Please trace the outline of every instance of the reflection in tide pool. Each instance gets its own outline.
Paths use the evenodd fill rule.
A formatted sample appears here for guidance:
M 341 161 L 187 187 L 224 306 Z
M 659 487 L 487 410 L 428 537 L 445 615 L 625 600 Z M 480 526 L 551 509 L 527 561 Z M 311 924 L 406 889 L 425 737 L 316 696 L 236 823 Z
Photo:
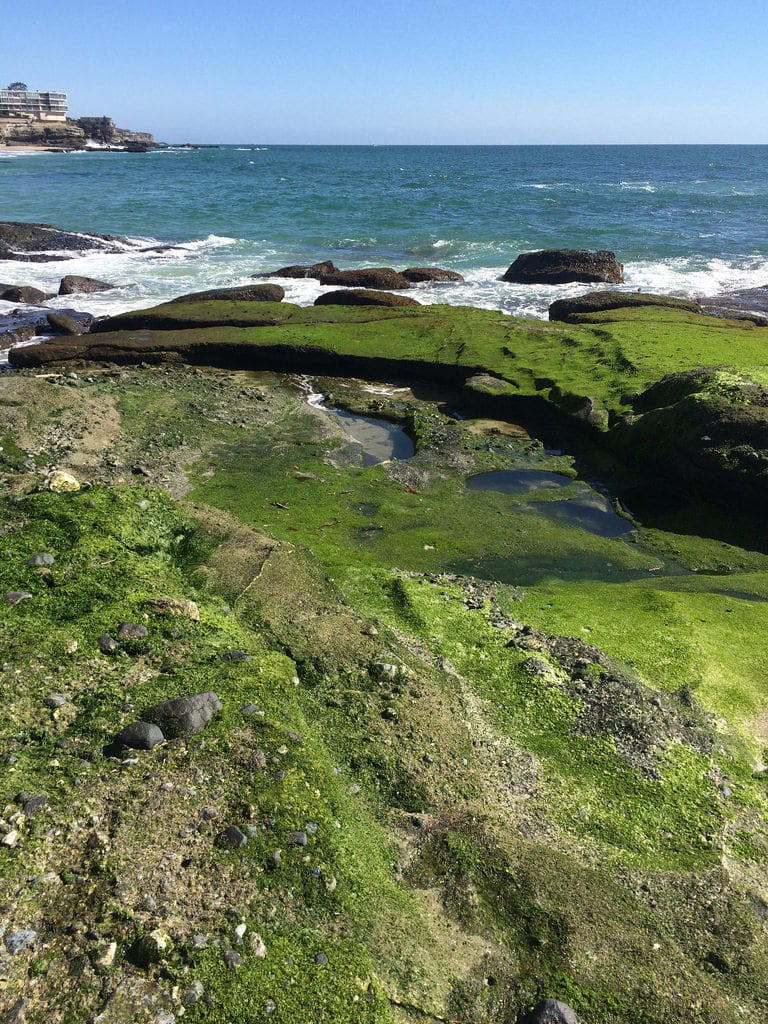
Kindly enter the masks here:
M 541 471 L 521 470 L 502 470 L 482 473 L 469 477 L 466 482 L 467 489 L 491 490 L 507 494 L 522 494 L 546 488 L 564 487 L 574 483 L 571 478 L 562 474 Z

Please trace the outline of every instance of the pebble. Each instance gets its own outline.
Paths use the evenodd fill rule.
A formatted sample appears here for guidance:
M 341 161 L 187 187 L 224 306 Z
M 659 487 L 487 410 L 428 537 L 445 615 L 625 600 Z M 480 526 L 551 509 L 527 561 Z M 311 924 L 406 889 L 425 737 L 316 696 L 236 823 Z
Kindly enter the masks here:
M 115 653 L 118 649 L 119 645 L 117 641 L 112 637 L 106 634 L 102 634 L 98 639 L 98 646 L 101 652 L 107 654 Z
M 126 725 L 118 735 L 117 739 L 122 745 L 134 749 L 150 750 L 164 741 L 165 737 L 159 727 L 151 723 L 139 721 Z
M 319 965 L 326 965 L 328 962 L 328 956 L 323 952 L 318 952 L 314 958 L 314 962 Z
M 22 792 L 16 796 L 16 802 L 20 804 L 24 813 L 27 818 L 31 818 L 35 815 L 48 804 L 48 798 L 46 794 L 34 795 Z
M 274 1000 L 268 999 L 265 1004 L 265 1014 L 271 1015 L 276 1012 L 277 1006 Z
M 222 956 L 227 967 L 232 968 L 236 968 L 242 966 L 243 962 L 242 956 L 234 950 L 226 950 Z
M 221 838 L 224 843 L 232 848 L 236 849 L 241 848 L 247 844 L 248 840 L 247 836 L 236 825 L 231 825 L 221 834 Z
M 148 630 L 146 626 L 136 623 L 124 622 L 119 625 L 117 633 L 118 638 L 122 640 L 129 640 L 142 639 L 148 637 Z
M 6 600 L 12 605 L 17 605 L 24 601 L 32 599 L 33 595 L 28 592 L 19 592 L 13 591 L 6 594 Z
M 259 958 L 266 958 L 267 954 L 267 948 L 261 936 L 257 933 L 252 933 L 250 940 L 251 947 L 255 956 Z
M 243 923 L 240 923 L 235 929 L 235 937 L 237 944 L 241 944 L 244 936 L 247 930 L 247 926 Z
M 175 1024 L 176 1019 L 175 1015 L 168 1011 L 160 1011 L 155 1017 L 155 1024 Z
M 306 832 L 312 835 L 316 834 L 319 827 L 318 822 L 310 821 L 305 824 L 305 828 Z
M 251 715 L 256 713 L 260 710 L 258 705 L 250 703 L 245 705 L 240 709 L 242 714 L 247 715 Z
M 18 843 L 20 836 L 17 830 L 13 829 L 6 834 L 2 839 L 2 845 L 11 848 L 15 847 Z
M 200 934 L 195 934 L 192 939 L 192 945 L 195 950 L 202 950 L 207 949 L 209 944 L 207 936 Z
M 67 698 L 62 694 L 58 693 L 54 693 L 47 696 L 44 701 L 46 706 L 51 709 L 56 709 L 62 707 L 67 703 Z
M 224 653 L 222 656 L 223 660 L 230 661 L 235 661 L 250 660 L 251 656 L 244 650 L 240 649 L 235 649 Z
M 31 929 L 16 929 L 8 934 L 5 938 L 5 944 L 11 955 L 17 955 L 34 945 L 38 937 L 37 932 Z
M 270 860 L 273 867 L 279 867 L 281 863 L 282 859 L 282 854 L 280 850 L 274 850 L 270 856 Z
M 203 997 L 205 990 L 203 983 L 196 979 L 185 992 L 183 996 L 183 1002 L 189 1005 L 191 1005 L 197 1002 Z
M 289 839 L 294 845 L 301 846 L 306 846 L 308 842 L 307 834 L 303 831 L 294 831 L 289 834 Z
M 44 552 L 31 556 L 27 559 L 27 566 L 32 567 L 50 566 L 50 565 L 54 564 L 55 560 L 54 556 L 48 552 Z

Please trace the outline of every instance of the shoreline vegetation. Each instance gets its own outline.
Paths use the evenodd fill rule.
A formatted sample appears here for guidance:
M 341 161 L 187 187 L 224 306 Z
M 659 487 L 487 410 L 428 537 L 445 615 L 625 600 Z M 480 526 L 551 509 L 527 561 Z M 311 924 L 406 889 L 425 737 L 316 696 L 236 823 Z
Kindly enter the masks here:
M 768 324 L 765 288 L 699 300 L 623 290 L 622 263 L 609 251 L 549 250 L 519 255 L 504 280 L 584 284 L 583 294 L 553 302 L 546 322 L 465 306 L 419 303 L 420 282 L 458 288 L 461 275 L 435 266 L 340 268 L 329 261 L 274 269 L 250 281 L 95 320 L 86 296 L 113 283 L 67 274 L 57 289 L 77 310 L 40 307 L 47 293 L 0 285 L 22 311 L 0 327 L 20 331 L 0 380 L 0 527 L 4 540 L 0 602 L 3 809 L 0 818 L 3 986 L 0 1007 L 13 1021 L 228 1024 L 274 1019 L 282 1024 L 761 1024 L 768 1016 L 768 657 L 764 640 L 768 626 Z M 126 239 L 64 232 L 49 225 L 0 224 L 0 259 L 35 262 L 53 252 L 125 252 Z M 311 307 L 285 301 L 285 283 L 307 277 L 328 287 Z

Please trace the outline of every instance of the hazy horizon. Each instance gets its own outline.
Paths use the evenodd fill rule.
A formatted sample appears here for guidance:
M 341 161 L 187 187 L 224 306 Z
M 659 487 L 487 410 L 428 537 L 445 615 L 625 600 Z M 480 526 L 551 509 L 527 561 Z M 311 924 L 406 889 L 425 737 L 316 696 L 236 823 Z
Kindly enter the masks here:
M 761 145 L 768 139 L 768 73 L 763 56 L 768 38 L 764 7 L 755 0 L 736 0 L 729 4 L 681 0 L 672 8 L 660 0 L 632 3 L 568 0 L 487 0 L 478 11 L 454 0 L 395 1 L 384 11 L 346 0 L 319 10 L 295 0 L 280 4 L 167 0 L 164 4 L 114 2 L 106 18 L 102 4 L 84 0 L 75 10 L 44 0 L 35 7 L 35 23 L 56 46 L 45 46 L 28 23 L 6 26 L 5 81 L 23 80 L 32 88 L 67 91 L 71 117 L 108 114 L 123 127 L 149 131 L 163 141 L 211 144 L 332 145 Z

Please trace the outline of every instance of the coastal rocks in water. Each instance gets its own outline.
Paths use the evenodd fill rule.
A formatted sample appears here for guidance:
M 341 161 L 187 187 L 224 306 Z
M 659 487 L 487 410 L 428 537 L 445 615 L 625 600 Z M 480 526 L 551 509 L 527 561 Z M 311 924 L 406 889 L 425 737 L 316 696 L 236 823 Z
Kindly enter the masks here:
M 421 304 L 411 297 L 369 289 L 347 289 L 328 292 L 321 294 L 315 301 L 315 306 L 326 305 L 359 305 L 392 307 L 401 306 L 417 306 Z
M 272 284 L 259 285 L 214 289 L 186 294 L 173 299 L 173 303 L 187 303 L 218 300 L 258 302 L 281 302 L 285 296 L 285 291 L 280 285 Z
M 164 741 L 164 735 L 160 728 L 155 724 L 143 721 L 138 721 L 126 725 L 119 733 L 117 739 L 120 744 L 131 749 L 150 750 Z
M 147 715 L 161 726 L 165 735 L 172 738 L 192 735 L 202 730 L 216 713 L 221 710 L 222 706 L 217 694 L 211 691 L 207 691 L 186 697 L 180 697 L 166 701 L 152 708 Z
M 578 1024 L 578 1019 L 574 1010 L 566 1004 L 558 1000 L 552 999 L 543 999 L 523 1018 L 521 1024 Z
M 320 283 L 324 285 L 343 286 L 354 288 L 363 288 L 397 290 L 409 289 L 412 281 L 392 268 L 365 268 L 356 270 L 337 271 L 323 274 L 320 278 Z
M 0 260 L 39 262 L 62 260 L 61 251 L 78 252 L 86 252 L 96 250 L 111 253 L 122 252 L 132 244 L 116 236 L 66 231 L 47 224 L 16 222 L 0 222 Z
M 11 326 L 6 328 L 5 323 L 6 318 L 2 318 L 0 329 L 0 349 L 4 348 L 8 348 L 34 338 L 37 332 L 37 328 L 32 324 L 27 324 L 17 327 Z
M 334 265 L 332 261 L 328 260 L 310 265 L 297 265 L 287 266 L 274 271 L 254 275 L 255 278 L 267 278 L 276 277 L 296 279 L 310 278 L 319 280 L 324 275 L 337 272 L 338 268 Z
M 508 269 L 500 280 L 512 283 L 531 284 L 551 284 L 604 282 L 618 284 L 623 283 L 623 267 L 617 260 L 614 252 L 603 250 L 593 252 L 582 250 L 542 250 L 521 254 Z
M 58 312 L 47 313 L 46 320 L 47 324 L 51 330 L 58 335 L 73 336 L 77 336 L 88 333 L 94 318 L 88 314 L 79 314 L 72 316 Z
M 738 317 L 740 315 L 747 314 L 762 326 L 766 323 L 768 315 L 768 284 L 758 287 L 725 292 L 715 296 L 701 299 L 701 303 L 705 310 L 717 315 Z
M 38 305 L 52 296 L 37 288 L 30 286 L 10 286 L 0 293 L 0 300 L 11 302 L 16 302 L 27 304 Z
M 613 290 L 586 293 L 580 296 L 555 301 L 549 307 L 549 321 L 572 322 L 572 318 L 585 314 L 596 313 L 614 309 L 647 306 L 666 307 L 701 314 L 703 310 L 698 301 L 640 292 L 621 292 Z
M 59 295 L 64 295 L 101 292 L 109 290 L 113 290 L 116 286 L 111 284 L 87 277 L 72 275 L 67 275 L 61 279 L 58 292 Z
M 423 267 L 419 268 L 407 268 L 402 271 L 402 275 L 413 283 L 434 282 L 452 282 L 461 283 L 465 280 L 463 276 L 457 272 L 435 267 Z

